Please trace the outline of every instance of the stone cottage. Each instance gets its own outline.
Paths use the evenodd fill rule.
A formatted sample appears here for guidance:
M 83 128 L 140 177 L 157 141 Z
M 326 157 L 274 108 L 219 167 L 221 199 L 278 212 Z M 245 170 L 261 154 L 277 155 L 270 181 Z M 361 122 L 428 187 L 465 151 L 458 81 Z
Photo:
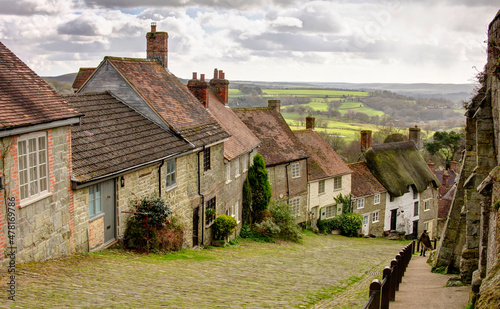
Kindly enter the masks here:
M 184 154 L 192 152 L 193 146 L 183 139 L 169 130 L 164 129 L 135 111 L 108 92 L 73 95 L 64 97 L 73 107 L 86 115 L 82 118 L 80 124 L 72 126 L 72 146 L 73 164 L 72 183 L 74 199 L 76 247 L 77 251 L 82 252 L 102 249 L 120 238 L 124 236 L 128 214 L 133 200 L 153 194 L 168 197 L 169 205 L 174 211 L 173 215 L 183 215 L 189 217 L 190 213 L 182 213 L 181 206 L 188 197 L 186 172 L 176 165 L 176 161 L 181 161 Z M 189 233 L 186 233 L 185 243 L 190 243 Z M 192 177 L 191 182 L 196 182 L 196 177 Z
M 173 196 L 179 199 L 174 210 L 178 213 L 182 213 L 183 222 L 188 234 L 188 246 L 205 245 L 211 238 L 212 216 L 205 216 L 207 208 L 222 214 L 225 210 L 224 191 L 225 178 L 224 167 L 224 143 L 230 136 L 210 113 L 188 89 L 168 69 L 168 33 L 156 31 L 156 25 L 152 24 L 151 31 L 147 35 L 147 59 L 133 58 L 106 57 L 79 89 L 78 93 L 109 91 L 128 106 L 166 130 L 183 139 L 193 147 L 191 152 L 175 159 L 176 178 L 184 184 L 162 193 L 167 200 Z M 172 171 L 173 165 L 166 164 L 162 168 Z
M 261 145 L 258 151 L 263 157 L 266 163 L 266 167 L 272 188 L 272 200 L 281 200 L 289 204 L 292 211 L 297 217 L 297 222 L 306 222 L 307 218 L 308 179 L 307 164 L 307 160 L 308 156 L 302 145 L 289 127 L 285 120 L 280 113 L 280 100 L 269 100 L 268 107 L 235 109 L 233 110 L 245 124 L 261 141 Z
M 342 213 L 342 205 L 337 205 L 334 198 L 341 194 L 345 197 L 351 193 L 351 171 L 347 165 L 340 157 L 323 139 L 315 130 L 315 117 L 306 117 L 306 129 L 293 131 L 309 157 L 307 161 L 308 183 L 308 194 L 307 203 L 308 221 L 314 225 L 319 218 L 324 219 L 331 218 Z
M 1 107 L 0 118 L 0 260 L 4 260 L 7 253 L 12 254 L 17 263 L 46 260 L 75 252 L 75 211 L 70 178 L 72 174 L 71 145 L 71 126 L 79 123 L 81 114 L 68 106 L 67 102 L 5 46 L 0 42 L 0 103 Z
M 367 235 L 384 236 L 385 213 L 386 203 L 389 195 L 384 186 L 376 179 L 367 166 L 366 162 L 360 162 L 352 163 L 347 166 L 353 171 L 351 178 L 351 192 L 353 201 L 355 201 L 352 206 L 352 211 L 363 216 L 362 234 Z
M 367 167 L 378 181 L 385 187 L 389 195 L 386 199 L 386 204 L 384 222 L 384 231 L 397 231 L 416 238 L 424 229 L 428 231 L 431 238 L 436 236 L 437 227 L 438 193 L 437 189 L 440 184 L 417 149 L 419 138 L 418 130 L 410 127 L 409 141 L 391 142 L 371 146 L 371 132 L 367 131 L 362 132 L 361 140 Z M 360 199 L 355 199 L 353 208 L 357 208 L 362 203 Z
M 500 181 L 498 150 L 500 146 L 500 122 L 499 118 L 500 96 L 500 66 L 498 60 L 500 56 L 500 10 L 488 27 L 488 57 L 484 72 L 480 79 L 481 87 L 467 107 L 466 118 L 466 146 L 459 178 L 438 249 L 433 261 L 434 267 L 446 267 L 448 271 L 459 270 L 462 281 L 472 283 L 471 303 L 477 308 L 497 308 L 500 300 L 500 241 L 499 218 L 498 214 L 500 202 Z
M 224 143 L 224 155 L 225 175 L 224 198 L 220 199 L 224 202 L 224 205 L 220 204 L 219 213 L 229 215 L 234 217 L 238 223 L 239 228 L 241 228 L 243 190 L 243 183 L 247 177 L 249 167 L 253 161 L 253 157 L 257 152 L 257 148 L 261 142 L 227 105 L 228 101 L 228 88 L 229 82 L 225 77 L 224 71 L 215 69 L 213 79 L 206 83 L 204 74 L 200 74 L 200 80 L 197 79 L 197 73 L 193 73 L 193 79 L 190 80 L 187 85 L 189 89 L 198 99 L 203 106 L 208 109 L 221 126 L 231 135 Z

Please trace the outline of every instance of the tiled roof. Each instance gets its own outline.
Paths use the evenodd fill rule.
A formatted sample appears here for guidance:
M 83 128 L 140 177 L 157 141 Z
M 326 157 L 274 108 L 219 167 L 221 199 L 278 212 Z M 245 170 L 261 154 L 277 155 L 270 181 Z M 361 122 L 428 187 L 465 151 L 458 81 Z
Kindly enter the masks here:
M 0 130 L 8 130 L 16 127 L 20 127 L 66 119 L 79 116 L 78 112 L 68 106 L 64 99 L 41 78 L 4 45 L 0 41 Z
M 157 125 L 133 110 L 124 104 L 109 93 L 88 93 L 86 94 L 65 96 L 65 98 L 72 106 L 85 114 L 80 125 L 72 126 L 73 179 L 79 182 L 83 182 L 102 177 L 130 168 L 160 159 L 172 155 L 191 150 L 192 146 L 181 138 Z
M 376 193 L 385 192 L 386 190 L 382 184 L 375 178 L 367 166 L 365 162 L 350 163 L 348 166 L 353 172 L 351 175 L 351 192 L 354 197 L 361 197 L 375 194 Z
M 448 191 L 438 202 L 438 218 L 445 218 L 448 216 L 449 210 L 451 206 L 456 188 L 457 186 L 455 183 Z
M 292 131 L 304 147 L 304 149 L 309 157 L 308 162 L 308 180 L 311 181 L 346 174 L 352 172 L 344 161 L 339 156 L 323 139 L 316 131 L 308 129 L 304 130 Z
M 72 88 L 77 90 L 83 85 L 96 69 L 97 68 L 80 68 L 78 73 L 72 85 Z
M 233 110 L 229 108 L 211 91 L 209 91 L 209 101 L 208 108 L 211 113 L 219 123 L 231 136 L 228 140 L 224 142 L 224 155 L 227 160 L 231 160 L 239 156 L 244 153 L 248 152 L 259 145 L 260 141 L 252 132 L 238 117 L 233 111 Z
M 413 141 L 407 142 L 398 142 L 375 145 L 370 148 L 365 154 L 367 165 L 373 174 L 384 186 L 389 191 L 391 195 L 396 197 L 401 196 L 405 193 L 407 187 L 411 185 L 420 193 L 427 189 L 430 184 L 437 188 L 440 184 L 415 146 Z
M 295 136 L 279 112 L 272 108 L 267 107 L 263 108 L 254 108 L 232 109 L 238 116 L 262 142 L 258 152 L 262 155 L 266 162 L 266 166 L 272 166 L 307 158 L 308 156 L 301 144 Z
M 155 60 L 128 58 L 106 57 L 105 60 L 109 61 L 138 93 L 147 101 L 151 108 L 167 122 L 171 127 L 197 146 L 205 145 L 220 141 L 230 136 L 219 124 L 189 90 L 186 86 L 179 81 L 175 76 L 162 67 L 160 63 Z

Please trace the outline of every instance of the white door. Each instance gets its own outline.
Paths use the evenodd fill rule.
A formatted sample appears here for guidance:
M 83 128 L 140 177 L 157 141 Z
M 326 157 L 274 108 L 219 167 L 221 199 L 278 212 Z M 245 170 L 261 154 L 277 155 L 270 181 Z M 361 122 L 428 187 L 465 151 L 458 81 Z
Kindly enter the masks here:
M 369 214 L 365 214 L 364 216 L 363 214 L 363 219 L 362 232 L 364 235 L 368 235 L 369 231 L 369 219 L 370 215 Z

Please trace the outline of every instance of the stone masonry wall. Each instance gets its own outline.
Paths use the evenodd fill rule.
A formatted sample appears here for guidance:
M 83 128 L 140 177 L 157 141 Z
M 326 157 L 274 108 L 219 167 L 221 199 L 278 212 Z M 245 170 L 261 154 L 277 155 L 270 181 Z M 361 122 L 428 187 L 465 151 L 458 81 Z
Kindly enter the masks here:
M 1 168 L 7 183 L 6 189 L 1 191 L 4 199 L 0 199 L 0 208 L 3 214 L 5 213 L 5 198 L 15 197 L 16 207 L 16 263 L 22 263 L 44 260 L 63 256 L 74 252 L 75 239 L 74 237 L 73 206 L 70 177 L 71 173 L 71 137 L 70 126 L 66 126 L 47 130 L 48 158 L 48 173 L 49 181 L 48 194 L 33 202 L 20 204 L 19 189 L 17 146 L 18 136 L 2 140 L 3 146 L 9 145 L 8 157 L 4 157 Z M 6 232 L 3 228 L 4 237 Z M 2 153 L 6 153 L 4 148 Z M 0 258 L 4 257 L 3 253 Z

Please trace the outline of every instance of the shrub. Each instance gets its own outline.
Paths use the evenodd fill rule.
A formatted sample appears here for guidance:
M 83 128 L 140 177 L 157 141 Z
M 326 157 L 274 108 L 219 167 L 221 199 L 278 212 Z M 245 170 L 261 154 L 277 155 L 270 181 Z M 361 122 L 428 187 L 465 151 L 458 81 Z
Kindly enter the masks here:
M 213 227 L 214 235 L 214 239 L 220 240 L 224 240 L 227 237 L 233 232 L 234 232 L 237 227 L 237 223 L 234 217 L 233 217 L 226 215 L 219 215 L 214 221 Z
M 271 218 L 267 218 L 260 223 L 255 224 L 254 229 L 255 233 L 256 233 L 262 236 L 269 237 L 275 237 L 279 235 L 281 231 L 280 227 L 275 223 L 273 222 Z
M 270 211 L 272 215 L 274 221 L 280 229 L 279 237 L 288 240 L 296 242 L 300 241 L 302 237 L 300 230 L 296 223 L 296 217 L 291 211 L 288 205 L 282 202 L 275 202 L 270 206 Z
M 167 202 L 163 200 L 159 197 L 153 196 L 149 196 L 141 199 L 132 201 L 132 207 L 135 212 L 142 213 L 147 213 L 149 221 L 149 226 L 158 227 L 162 226 L 167 221 L 167 217 L 172 213 L 169 207 Z M 133 217 L 140 221 L 144 220 L 146 217 L 146 215 L 140 214 L 134 214 Z
M 347 236 L 358 236 L 359 231 L 362 226 L 362 222 L 363 220 L 361 215 L 354 213 L 345 213 L 340 216 L 341 228 L 341 234 Z
M 326 233 L 330 233 L 334 230 L 340 230 L 342 224 L 341 220 L 341 216 L 336 216 L 332 218 L 324 220 L 318 219 L 317 224 L 318 230 L 321 232 Z

